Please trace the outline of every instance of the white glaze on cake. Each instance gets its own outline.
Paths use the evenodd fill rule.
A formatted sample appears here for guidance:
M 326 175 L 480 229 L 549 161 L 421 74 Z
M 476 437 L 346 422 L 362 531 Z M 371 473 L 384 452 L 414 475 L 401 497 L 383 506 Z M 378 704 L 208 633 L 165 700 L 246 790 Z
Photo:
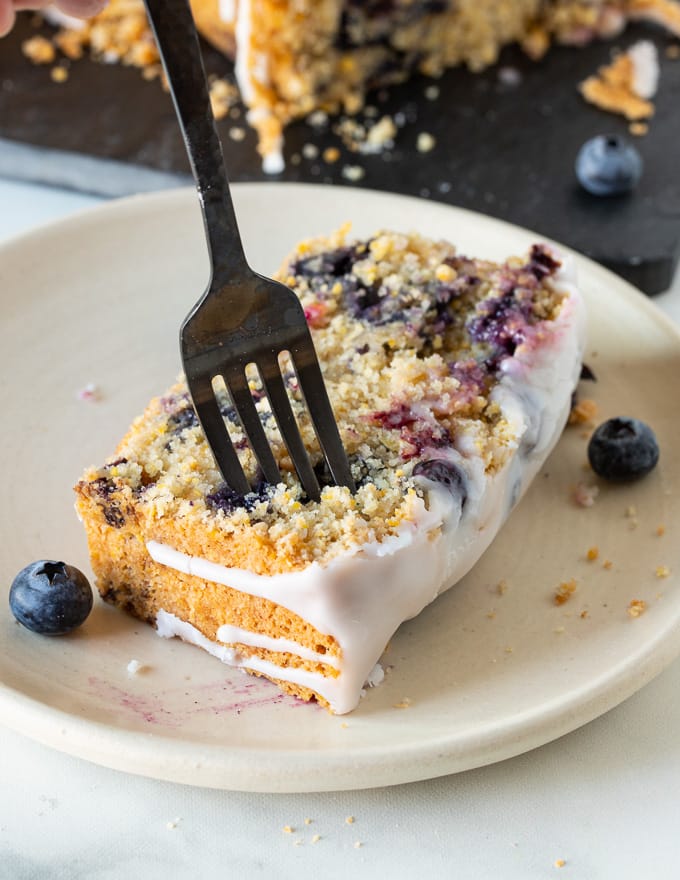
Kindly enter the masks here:
M 236 17 L 236 0 L 219 0 L 218 7 L 220 19 L 227 23 L 232 23 Z
M 650 40 L 644 40 L 636 43 L 627 51 L 633 65 L 633 89 L 637 95 L 646 100 L 652 99 L 657 93 L 660 75 L 658 51 L 655 45 Z
M 568 417 L 572 394 L 579 377 L 583 352 L 585 319 L 582 303 L 567 267 L 561 271 L 556 283 L 569 294 L 554 322 L 550 339 L 526 344 L 502 363 L 502 377 L 491 394 L 514 429 L 515 450 L 501 469 L 489 475 L 476 451 L 460 442 L 455 448 L 431 450 L 430 457 L 453 462 L 466 476 L 467 499 L 461 509 L 461 500 L 439 484 L 420 478 L 425 491 L 413 522 L 403 523 L 396 534 L 379 543 L 366 544 L 333 560 L 324 567 L 315 562 L 301 571 L 265 577 L 186 555 L 156 541 L 146 544 L 151 557 L 159 564 L 275 602 L 310 622 L 320 632 L 334 636 L 340 647 L 339 676 L 332 678 L 243 656 L 229 644 L 239 643 L 271 649 L 272 638 L 250 632 L 247 643 L 243 632 L 221 627 L 215 643 L 161 611 L 157 623 L 161 635 L 177 635 L 206 649 L 227 663 L 311 688 L 327 700 L 336 714 L 347 713 L 357 706 L 362 688 L 392 635 L 402 622 L 413 617 L 466 574 L 484 552 L 558 440 Z M 301 658 L 305 656 L 299 645 L 288 644 Z
M 266 86 L 270 83 L 266 58 L 255 57 L 252 42 L 252 28 L 250 0 L 219 0 L 219 14 L 223 21 L 230 24 L 234 23 L 234 36 L 236 45 L 235 58 L 235 76 L 244 103 L 251 104 L 255 101 L 254 81 Z M 279 138 L 263 157 L 262 166 L 264 172 L 271 175 L 281 173 L 285 167 L 283 155 L 283 139 Z M 251 124 L 256 120 L 257 116 L 267 112 L 261 107 L 247 113 L 247 119 Z
M 251 54 L 251 13 L 249 0 L 238 0 L 236 12 L 234 35 L 236 43 L 235 62 L 235 75 L 244 103 L 250 104 L 254 97 L 254 91 L 251 80 L 250 68 Z M 229 23 L 234 22 L 233 10 L 230 18 L 222 16 L 225 21 Z

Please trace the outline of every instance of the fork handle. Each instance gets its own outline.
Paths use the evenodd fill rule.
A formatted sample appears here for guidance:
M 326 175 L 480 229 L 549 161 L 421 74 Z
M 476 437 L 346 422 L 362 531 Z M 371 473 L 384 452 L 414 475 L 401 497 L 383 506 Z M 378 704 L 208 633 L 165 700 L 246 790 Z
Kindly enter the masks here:
M 212 269 L 211 286 L 222 286 L 239 278 L 252 275 L 245 256 L 234 209 L 220 140 L 216 128 L 197 34 L 188 0 L 144 0 L 147 11 L 162 60 L 191 165 L 200 201 Z

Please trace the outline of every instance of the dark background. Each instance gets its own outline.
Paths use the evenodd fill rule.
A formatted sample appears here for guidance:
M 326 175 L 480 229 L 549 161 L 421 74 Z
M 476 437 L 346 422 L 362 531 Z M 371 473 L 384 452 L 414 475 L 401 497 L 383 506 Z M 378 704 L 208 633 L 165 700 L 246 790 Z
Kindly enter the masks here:
M 477 75 L 456 68 L 437 81 L 420 77 L 372 95 L 369 100 L 382 114 L 402 114 L 394 149 L 378 155 L 359 155 L 346 150 L 331 124 L 319 130 L 302 121 L 289 126 L 286 136 L 286 170 L 274 179 L 262 173 L 252 130 L 241 119 L 225 118 L 219 124 L 232 181 L 272 179 L 363 186 L 425 197 L 485 213 L 530 228 L 568 245 L 613 269 L 651 295 L 669 287 L 680 251 L 680 61 L 668 59 L 664 51 L 672 41 L 657 29 L 636 25 L 613 43 L 594 43 L 584 49 L 554 48 L 542 62 L 531 62 L 517 47 L 505 50 L 499 65 Z M 22 16 L 12 34 L 0 43 L 0 175 L 63 185 L 112 197 L 187 182 L 188 164 L 170 100 L 157 81 L 146 82 L 137 69 L 82 60 L 72 63 L 68 80 L 62 84 L 52 83 L 49 66 L 36 67 L 21 54 L 21 42 L 37 32 L 29 16 Z M 644 159 L 645 171 L 639 187 L 629 196 L 607 199 L 590 196 L 578 186 L 572 168 L 581 143 L 598 133 L 628 134 L 628 122 L 587 105 L 577 92 L 578 83 L 610 59 L 613 46 L 624 48 L 640 38 L 652 39 L 660 49 L 662 77 L 648 136 L 633 139 Z M 339 147 L 342 157 L 335 163 L 301 157 L 303 144 Z M 232 73 L 229 60 L 205 46 L 206 69 L 223 76 Z M 434 135 L 437 144 L 430 153 L 418 153 L 415 144 L 421 131 Z M 366 175 L 353 185 L 341 173 L 346 165 L 362 165 Z M 506 66 L 520 73 L 520 83 L 508 86 L 498 71 Z M 228 133 L 233 127 L 246 128 L 246 139 L 236 143 Z M 440 88 L 437 100 L 427 100 L 425 90 L 434 83 Z M 297 153 L 299 164 L 289 161 Z

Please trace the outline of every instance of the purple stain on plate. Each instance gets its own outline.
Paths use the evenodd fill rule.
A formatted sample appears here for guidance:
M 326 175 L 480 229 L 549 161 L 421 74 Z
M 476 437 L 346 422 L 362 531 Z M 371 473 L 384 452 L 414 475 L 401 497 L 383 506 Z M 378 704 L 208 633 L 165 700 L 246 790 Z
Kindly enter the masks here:
M 164 707 L 162 699 L 156 694 L 147 696 L 139 694 L 135 694 L 96 676 L 88 676 L 88 683 L 93 694 L 108 705 L 118 707 L 150 724 L 156 724 L 168 727 L 179 727 L 180 721 L 173 713 Z

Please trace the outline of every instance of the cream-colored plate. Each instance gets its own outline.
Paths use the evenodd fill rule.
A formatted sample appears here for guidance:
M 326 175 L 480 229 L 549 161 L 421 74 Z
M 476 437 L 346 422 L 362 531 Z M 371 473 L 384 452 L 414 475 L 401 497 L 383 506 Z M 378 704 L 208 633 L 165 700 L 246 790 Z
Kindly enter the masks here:
M 381 786 L 456 772 L 521 753 L 580 726 L 622 701 L 668 664 L 680 652 L 680 539 L 680 454 L 676 443 L 679 420 L 680 339 L 675 329 L 643 296 L 598 266 L 579 258 L 578 269 L 591 314 L 587 361 L 599 379 L 581 390 L 599 403 L 599 419 L 629 413 L 652 424 L 663 451 L 658 469 L 637 485 L 602 486 L 592 508 L 578 507 L 571 499 L 573 486 L 597 482 L 584 468 L 586 444 L 581 428 L 571 428 L 486 556 L 465 580 L 397 632 L 384 659 L 390 671 L 383 685 L 369 692 L 353 714 L 341 718 L 279 694 L 274 686 L 232 670 L 190 645 L 159 639 L 151 628 L 98 601 L 83 629 L 66 638 L 39 637 L 15 623 L 4 599 L 0 608 L 0 721 L 52 747 L 122 770 L 197 785 L 259 791 L 313 791 Z M 204 287 L 207 276 L 202 227 L 194 193 L 180 191 L 117 202 L 11 241 L 0 250 L 2 389 L 3 502 L 0 512 L 0 570 L 5 590 L 20 567 L 38 558 L 64 559 L 89 571 L 83 533 L 73 511 L 71 487 L 85 465 L 102 462 L 149 397 L 164 390 L 180 369 L 177 336 L 180 321 Z M 252 264 L 270 273 L 296 241 L 353 219 L 357 235 L 387 227 L 449 238 L 471 255 L 499 258 L 524 250 L 537 236 L 490 219 L 429 202 L 359 190 L 275 184 L 236 186 L 237 207 Z M 578 588 L 566 605 L 552 601 L 559 583 L 574 578 Z M 78 400 L 77 392 L 91 382 L 100 387 L 100 401 Z M 633 599 L 646 601 L 647 612 L 633 619 L 626 610 Z M 147 668 L 133 678 L 126 671 L 132 658 Z M 600 548 L 597 561 L 584 559 L 592 546 Z

